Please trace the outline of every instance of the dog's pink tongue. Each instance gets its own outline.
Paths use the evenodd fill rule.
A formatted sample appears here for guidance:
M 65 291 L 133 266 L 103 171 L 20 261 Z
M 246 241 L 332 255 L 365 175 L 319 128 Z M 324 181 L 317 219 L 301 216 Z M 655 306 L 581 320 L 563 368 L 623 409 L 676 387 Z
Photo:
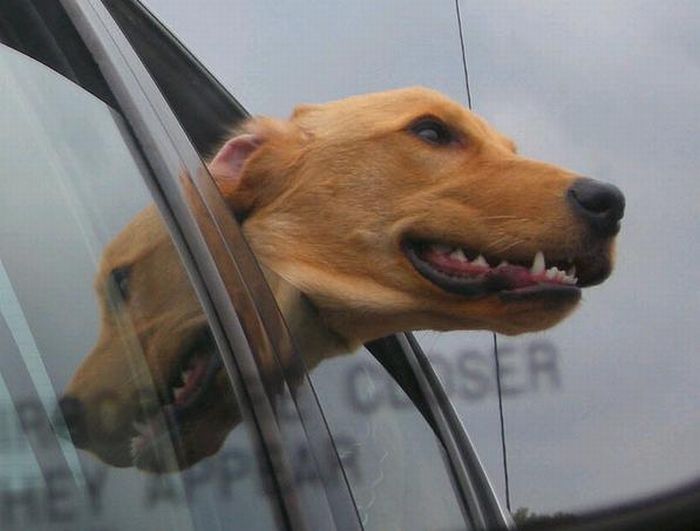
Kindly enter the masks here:
M 508 265 L 499 267 L 496 269 L 492 269 L 488 276 L 498 280 L 507 285 L 508 289 L 512 289 L 526 287 L 532 285 L 537 284 L 537 277 L 533 276 L 528 269 L 521 266 Z

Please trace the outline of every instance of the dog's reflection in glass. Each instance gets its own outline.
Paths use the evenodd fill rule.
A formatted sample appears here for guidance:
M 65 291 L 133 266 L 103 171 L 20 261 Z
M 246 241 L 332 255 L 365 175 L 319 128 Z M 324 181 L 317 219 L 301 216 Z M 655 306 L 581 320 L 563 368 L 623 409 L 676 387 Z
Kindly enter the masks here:
M 161 472 L 183 468 L 217 451 L 237 419 L 237 406 L 213 339 L 199 303 L 174 246 L 155 208 L 149 207 L 138 215 L 109 245 L 103 254 L 95 285 L 101 308 L 101 330 L 97 343 L 75 373 L 60 404 L 74 445 L 91 450 L 107 463 L 120 467 L 133 466 L 152 471 Z

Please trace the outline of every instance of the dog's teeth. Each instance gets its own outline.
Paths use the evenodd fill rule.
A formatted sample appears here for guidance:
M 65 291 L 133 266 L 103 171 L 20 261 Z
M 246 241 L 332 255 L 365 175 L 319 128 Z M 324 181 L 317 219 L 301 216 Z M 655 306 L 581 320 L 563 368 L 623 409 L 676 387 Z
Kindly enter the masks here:
M 545 269 L 545 259 L 542 251 L 538 251 L 535 256 L 533 262 L 530 272 L 533 274 L 540 274 L 544 273 Z
M 502 260 L 498 265 L 497 267 L 509 266 L 509 262 L 506 260 Z
M 464 253 L 461 248 L 460 250 L 459 248 L 451 252 L 449 256 L 453 259 L 464 262 L 468 261 Z
M 576 268 L 575 265 L 572 265 L 566 272 L 567 276 L 571 277 L 575 277 L 576 272 Z
M 472 264 L 477 265 L 483 267 L 489 268 L 490 266 L 489 264 L 483 256 L 484 255 L 479 255 L 472 263 Z
M 190 375 L 192 371 L 192 369 L 190 369 L 182 371 L 181 376 L 181 381 L 185 384 L 189 378 Z
M 558 271 L 557 274 L 556 279 L 559 281 L 563 282 L 566 277 L 566 273 L 563 271 Z
M 552 268 L 546 270 L 545 275 L 547 279 L 554 280 L 557 276 L 559 272 L 557 268 L 556 267 L 552 267 Z

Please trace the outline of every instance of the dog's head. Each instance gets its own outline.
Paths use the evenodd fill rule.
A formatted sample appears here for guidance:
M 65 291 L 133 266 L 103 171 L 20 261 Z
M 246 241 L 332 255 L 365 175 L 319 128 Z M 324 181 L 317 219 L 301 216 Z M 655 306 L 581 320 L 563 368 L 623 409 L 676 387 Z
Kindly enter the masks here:
M 486 329 L 512 334 L 548 328 L 566 316 L 579 302 L 581 288 L 602 282 L 611 272 L 614 240 L 624 208 L 624 198 L 616 187 L 578 176 L 559 167 L 518 156 L 514 144 L 473 113 L 432 90 L 412 88 L 349 98 L 327 104 L 298 107 L 288 122 L 254 119 L 220 150 L 209 168 L 244 225 L 245 233 L 260 260 L 310 297 L 332 328 L 350 339 L 364 341 L 404 329 Z
M 136 216 L 106 248 L 102 255 L 95 285 L 101 313 L 101 330 L 95 346 L 75 372 L 60 404 L 74 444 L 92 451 L 109 464 L 122 467 L 133 466 L 156 472 L 185 468 L 218 450 L 238 417 L 237 407 L 205 318 L 177 252 L 155 207 L 150 206 Z

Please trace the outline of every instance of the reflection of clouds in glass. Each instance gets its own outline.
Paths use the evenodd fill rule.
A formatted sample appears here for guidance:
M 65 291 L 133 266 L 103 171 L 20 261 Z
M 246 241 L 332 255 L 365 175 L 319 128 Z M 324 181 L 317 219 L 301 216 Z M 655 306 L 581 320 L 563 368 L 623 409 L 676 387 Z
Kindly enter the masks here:
M 3 175 L 12 176 L 11 184 L 4 187 L 0 201 L 3 222 L 0 237 L 2 260 L 34 332 L 49 372 L 60 390 L 70 375 L 74 366 L 88 351 L 98 329 L 98 314 L 92 287 L 96 264 L 103 246 L 137 212 L 149 202 L 147 189 L 139 183 L 141 174 L 124 142 L 118 126 L 118 120 L 106 105 L 49 69 L 13 51 L 4 49 L 0 58 L 0 66 L 3 72 L 0 123 L 13 125 L 0 128 L 0 165 Z

